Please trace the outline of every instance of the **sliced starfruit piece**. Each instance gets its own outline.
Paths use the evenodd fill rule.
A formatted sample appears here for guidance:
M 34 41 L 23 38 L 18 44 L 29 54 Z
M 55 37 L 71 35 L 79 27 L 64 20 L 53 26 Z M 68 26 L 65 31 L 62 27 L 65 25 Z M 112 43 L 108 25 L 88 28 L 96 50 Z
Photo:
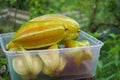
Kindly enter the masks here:
M 61 21 L 61 24 L 62 22 L 65 26 L 65 29 L 67 33 L 66 38 L 65 36 L 64 40 L 76 39 L 78 37 L 78 33 L 80 30 L 80 25 L 73 19 L 69 17 L 58 14 L 49 14 L 41 16 L 31 19 L 33 20 L 30 20 L 30 22 L 35 21 L 48 20 L 52 20 Z
M 82 58 L 82 60 L 91 60 L 92 59 L 92 55 L 90 51 L 91 50 L 83 50 L 82 53 L 83 53 Z
M 66 54 L 68 58 L 70 58 L 78 67 L 81 63 L 82 61 L 82 54 L 79 49 L 77 49 L 73 50 L 75 49 L 68 51 Z M 79 47 L 79 45 L 77 41 L 73 40 L 69 40 L 65 42 L 65 48 L 75 48 Z
M 12 63 L 14 71 L 20 75 L 22 76 L 20 77 L 22 77 L 26 80 L 32 80 L 36 79 L 38 74 L 41 72 L 42 68 L 42 64 L 43 64 L 41 60 L 38 56 L 30 54 L 31 53 L 24 53 L 23 55 L 17 56 L 14 58 L 13 57 Z
M 75 48 L 77 49 L 74 49 L 71 51 L 67 53 L 66 52 L 67 57 L 71 58 L 75 64 L 79 66 L 83 60 L 91 60 L 92 59 L 92 55 L 90 51 L 90 50 L 87 49 L 83 50 L 79 50 L 79 46 L 80 47 L 89 46 L 90 45 L 88 41 L 86 40 L 77 41 L 73 40 L 69 40 L 65 42 L 65 47 L 68 48 Z M 77 48 L 77 47 L 78 47 L 78 48 Z
M 80 47 L 89 46 L 90 46 L 90 44 L 88 40 L 80 40 L 78 43 Z
M 92 55 L 89 49 L 86 49 L 81 52 L 83 53 L 82 58 L 84 60 L 91 60 L 92 59 Z M 80 47 L 89 46 L 90 46 L 90 44 L 88 40 L 81 40 L 78 42 Z
M 58 50 L 52 50 L 54 51 L 50 51 L 46 53 L 40 53 L 39 55 L 41 58 L 44 64 L 43 69 L 42 68 L 43 73 L 50 76 L 50 77 L 57 76 L 62 72 L 66 64 L 66 59 L 62 56 L 60 55 Z M 57 49 L 58 49 L 58 45 L 56 44 L 53 45 L 48 48 L 48 50 Z
M 20 47 L 23 47 L 25 49 L 31 49 L 44 47 L 49 46 L 56 43 L 60 42 L 64 37 L 65 39 L 66 34 L 65 29 L 63 24 L 58 21 L 52 20 L 43 20 L 45 21 L 41 21 L 29 22 L 22 26 L 16 33 L 13 37 L 12 42 L 12 43 L 14 43 L 16 45 Z M 13 44 L 11 44 L 11 41 L 9 44 L 8 42 L 7 48 L 9 49 L 13 47 Z

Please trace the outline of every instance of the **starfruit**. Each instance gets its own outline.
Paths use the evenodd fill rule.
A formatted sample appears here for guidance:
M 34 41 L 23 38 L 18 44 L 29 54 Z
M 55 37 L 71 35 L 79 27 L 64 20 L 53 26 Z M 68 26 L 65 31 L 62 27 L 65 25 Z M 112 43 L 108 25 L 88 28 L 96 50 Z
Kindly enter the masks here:
M 8 46 L 7 44 L 6 48 L 9 49 L 16 46 L 13 45 L 17 45 L 19 47 L 23 47 L 25 49 L 30 49 L 39 48 L 52 45 L 52 44 L 60 42 L 64 37 L 65 39 L 66 34 L 65 29 L 63 24 L 58 21 L 52 20 L 43 20 L 45 21 L 41 21 L 29 22 L 22 26 L 16 33 L 13 37 L 13 38 L 9 44 L 8 42 Z
M 79 66 L 83 60 L 91 60 L 92 59 L 92 55 L 90 51 L 86 49 L 84 50 L 79 50 L 79 47 L 89 46 L 90 45 L 88 41 L 86 40 L 77 41 L 73 40 L 69 40 L 65 42 L 65 47 L 68 48 L 77 48 L 75 49 L 74 49 L 71 51 L 67 53 L 66 52 L 67 57 L 71 58 L 75 64 Z
M 82 59 L 85 60 L 91 60 L 92 59 L 92 55 L 90 50 L 88 49 L 84 49 L 86 50 L 82 50 L 83 56 L 82 54 Z M 90 44 L 88 40 L 81 40 L 78 42 L 80 47 L 90 46 Z
M 30 20 L 30 22 L 35 21 L 48 20 L 52 20 L 59 21 L 64 24 L 67 35 L 66 36 L 64 39 L 65 40 L 76 39 L 78 36 L 78 32 L 80 31 L 80 27 L 78 23 L 73 19 L 69 17 L 58 14 L 49 14 L 41 16 L 31 19 L 33 20 Z
M 17 56 L 14 58 L 13 57 L 12 63 L 14 71 L 20 75 L 22 75 L 20 76 L 24 78 L 22 79 L 29 80 L 35 80 L 36 79 L 38 74 L 41 72 L 42 68 L 42 62 L 40 58 L 38 56 L 30 54 L 31 53 L 24 53 L 24 54 Z
M 10 51 L 18 51 L 22 49 L 16 45 L 11 41 L 6 45 L 6 49 Z
M 43 73 L 50 76 L 50 77 L 57 76 L 63 71 L 66 64 L 66 59 L 62 56 L 60 55 L 58 50 L 57 49 L 58 49 L 58 45 L 56 44 L 55 44 L 51 46 L 47 49 L 52 51 L 41 53 L 39 55 L 41 58 L 44 64 L 43 69 L 42 68 Z M 52 49 L 56 49 L 57 50 L 51 50 Z
M 75 49 L 71 50 L 70 49 L 70 53 L 69 51 L 66 53 L 67 57 L 71 59 L 73 62 L 74 63 L 78 66 L 81 64 L 82 60 L 82 53 L 79 51 L 81 50 Z M 79 47 L 79 45 L 77 41 L 73 40 L 69 40 L 65 42 L 65 48 L 74 48 Z

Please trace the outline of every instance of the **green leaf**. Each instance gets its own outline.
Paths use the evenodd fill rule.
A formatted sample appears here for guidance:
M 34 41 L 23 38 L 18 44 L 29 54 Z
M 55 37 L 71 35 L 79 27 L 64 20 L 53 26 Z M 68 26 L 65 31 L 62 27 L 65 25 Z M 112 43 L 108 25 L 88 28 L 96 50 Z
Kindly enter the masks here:
M 111 38 L 116 39 L 117 36 L 113 33 L 110 33 L 109 35 Z
M 117 80 L 118 80 L 118 79 L 120 76 L 120 74 L 116 73 L 113 74 L 109 76 L 108 77 L 106 80 L 115 80 L 113 79 Z
M 114 59 L 115 57 L 115 65 L 118 66 L 120 60 L 119 59 L 119 54 L 115 54 Z
M 98 66 L 101 70 L 103 68 L 103 64 L 101 60 L 99 60 L 98 62 Z
M 107 67 L 112 65 L 113 63 L 114 65 L 114 61 L 110 61 L 110 62 L 104 65 L 103 68 L 107 68 Z
M 119 45 L 115 44 L 116 45 L 112 47 L 108 52 L 109 54 L 113 54 L 114 55 L 118 54 L 120 50 L 119 51 L 120 47 Z
M 18 1 L 16 0 L 11 0 L 10 3 L 12 4 L 14 4 Z

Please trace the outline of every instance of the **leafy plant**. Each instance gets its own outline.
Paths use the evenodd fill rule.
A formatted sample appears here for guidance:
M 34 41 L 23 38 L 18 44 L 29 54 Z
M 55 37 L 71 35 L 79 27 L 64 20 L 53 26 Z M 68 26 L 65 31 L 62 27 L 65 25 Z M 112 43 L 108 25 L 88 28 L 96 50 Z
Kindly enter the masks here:
M 100 80 L 119 80 L 120 78 L 120 53 L 119 55 L 120 51 L 120 45 L 119 47 L 120 43 L 120 35 L 118 34 L 110 33 L 104 42 L 104 45 L 102 49 L 100 59 L 98 63 L 97 73 L 96 78 Z
M 0 77 L 0 80 L 8 80 L 8 78 L 6 78 Z
M 0 55 L 0 80 L 7 80 L 8 78 L 8 70 L 6 68 L 7 64 L 8 64 L 6 59 L 4 58 L 2 58 L 4 57 Z M 1 53 L 0 52 L 0 54 L 1 54 Z
M 13 8 L 17 8 L 21 10 L 25 10 L 30 12 L 31 14 L 31 18 L 42 15 L 42 14 L 57 13 L 63 14 L 71 17 L 75 19 L 79 22 L 81 26 L 81 30 L 91 33 L 89 34 L 95 37 L 98 37 L 102 35 L 104 30 L 109 29 L 111 32 L 102 37 L 102 41 L 104 42 L 104 45 L 101 50 L 100 58 L 98 64 L 96 75 L 96 80 L 120 80 L 120 30 L 120 8 L 120 0 L 24 0 L 26 1 L 18 0 L 0 0 L 1 5 L 0 6 L 0 12 L 2 8 L 3 9 L 11 7 Z M 13 31 L 17 30 L 18 27 L 17 27 L 2 25 L 1 27 L 0 25 L 0 30 L 2 30 L 2 32 L 6 32 Z M 6 61 L 2 60 L 1 61 L 2 57 L 0 57 L 0 66 L 7 64 Z M 0 77 L 0 80 L 6 80 L 6 78 L 5 77 L 9 75 L 7 74 L 5 74 L 4 78 Z

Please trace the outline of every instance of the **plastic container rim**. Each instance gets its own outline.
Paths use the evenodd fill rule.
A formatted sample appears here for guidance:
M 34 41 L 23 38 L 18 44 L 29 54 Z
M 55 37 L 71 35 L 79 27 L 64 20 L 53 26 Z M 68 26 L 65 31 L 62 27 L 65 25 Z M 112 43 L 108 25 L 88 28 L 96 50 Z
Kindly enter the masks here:
M 83 33 L 80 35 L 84 35 L 84 37 L 88 39 L 87 35 L 88 36 L 90 37 L 89 40 L 92 41 L 94 40 L 91 40 L 94 39 L 95 41 L 96 39 L 97 43 L 96 42 L 92 42 L 97 44 L 93 45 L 83 47 L 69 48 L 62 48 L 58 49 L 46 50 L 45 49 L 41 50 L 35 50 L 21 51 L 8 51 L 5 49 L 3 43 L 2 45 L 3 40 L 2 39 L 2 35 L 8 34 L 12 34 L 16 32 L 6 33 L 0 34 L 0 42 L 3 52 L 5 52 L 5 54 L 10 54 L 8 53 L 15 54 L 26 52 L 31 52 L 31 53 L 40 51 L 41 52 L 47 52 L 57 50 L 64 51 L 68 50 L 81 49 L 89 48 L 96 47 L 100 47 L 101 48 L 104 44 L 104 43 L 92 36 L 83 31 L 79 31 L 81 32 L 78 34 Z M 90 38 L 93 38 L 91 39 Z

